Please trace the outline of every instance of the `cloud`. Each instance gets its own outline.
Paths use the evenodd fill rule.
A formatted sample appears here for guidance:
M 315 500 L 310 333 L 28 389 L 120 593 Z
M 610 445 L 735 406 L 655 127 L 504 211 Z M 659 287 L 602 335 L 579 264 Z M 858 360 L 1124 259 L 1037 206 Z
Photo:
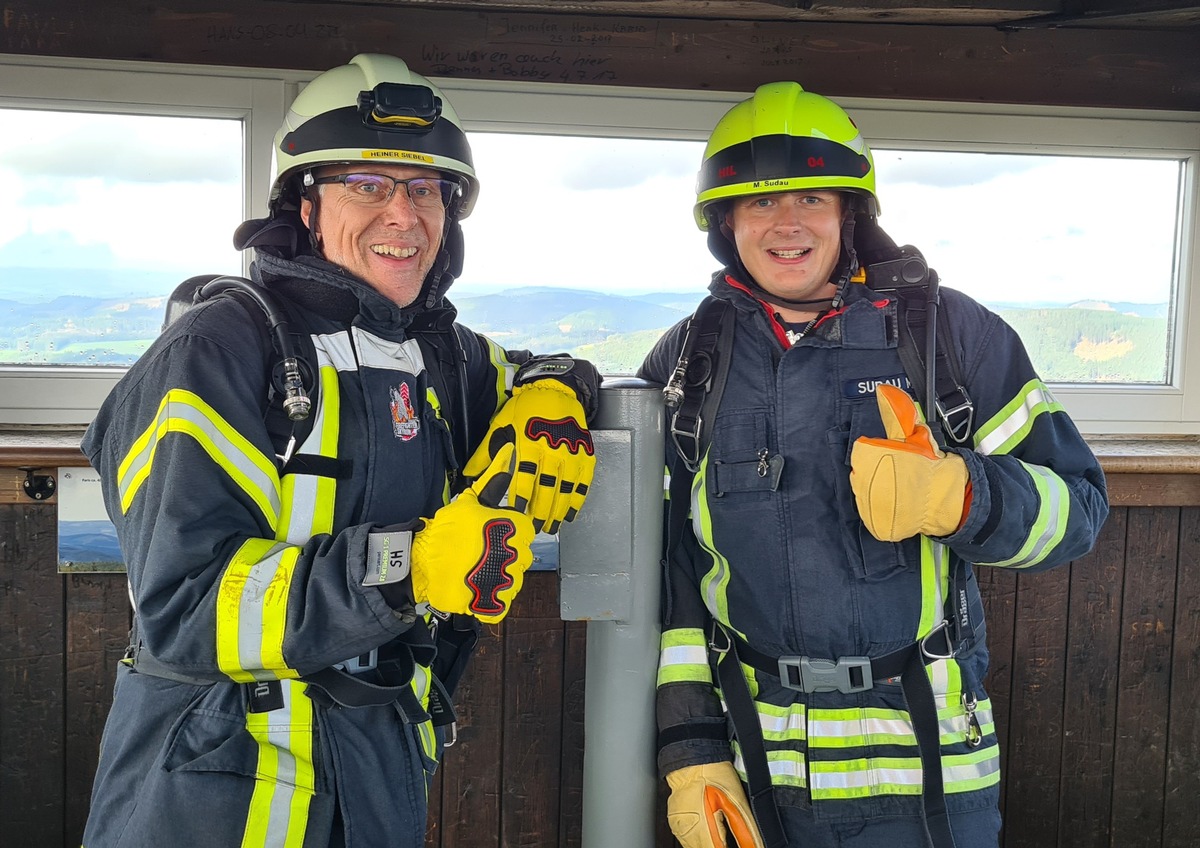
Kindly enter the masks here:
M 633 188 L 659 177 L 671 178 L 680 177 L 694 178 L 700 164 L 703 146 L 696 142 L 694 156 L 688 156 L 685 149 L 670 149 L 660 142 L 636 140 L 596 139 L 591 150 L 571 161 L 562 177 L 563 185 L 575 191 L 607 190 Z
M 472 133 L 471 139 L 477 172 L 485 190 L 490 193 L 496 184 L 507 187 L 511 181 L 526 185 L 533 179 L 554 184 L 572 192 L 623 190 L 640 186 L 660 178 L 670 179 L 683 177 L 692 182 L 699 167 L 703 149 L 703 142 L 678 141 L 666 143 L 660 140 Z
M 181 174 L 195 182 L 237 183 L 241 178 L 241 122 L 233 119 L 188 118 L 98 114 L 0 109 L 0 160 L 5 168 L 27 177 L 48 176 L 82 179 L 99 176 L 111 182 L 149 183 L 179 180 Z
M 104 243 L 90 244 L 83 250 L 77 236 L 65 230 L 59 229 L 41 233 L 27 232 L 0 246 L 0 267 L 73 268 L 116 268 L 119 264 L 110 246 Z
M 1043 161 L 1036 156 L 918 151 L 893 151 L 881 150 L 874 153 L 878 182 L 882 185 L 894 185 L 912 183 L 937 188 L 951 188 L 984 184 L 1000 177 L 1021 174 L 1043 166 Z

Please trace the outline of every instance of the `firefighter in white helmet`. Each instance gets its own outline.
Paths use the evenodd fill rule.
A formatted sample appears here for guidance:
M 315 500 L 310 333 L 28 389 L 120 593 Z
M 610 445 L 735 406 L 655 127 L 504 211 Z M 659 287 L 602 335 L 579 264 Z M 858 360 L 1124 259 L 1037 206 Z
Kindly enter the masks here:
M 176 318 L 113 391 L 85 436 L 83 449 L 99 473 L 126 562 L 135 623 L 127 656 L 120 665 L 83 843 L 92 848 L 111 846 L 423 846 L 428 788 L 453 716 L 450 696 L 477 635 L 478 623 L 502 620 L 521 586 L 536 529 L 553 532 L 581 509 L 595 464 L 586 419 L 594 411 L 599 377 L 588 362 L 503 349 L 459 324 L 445 293 L 462 266 L 461 226 L 479 193 L 469 145 L 455 112 L 437 88 L 393 56 L 361 55 L 313 80 L 297 98 L 276 138 L 269 216 L 241 225 L 234 243 L 255 250 L 251 281 L 212 279 L 198 288 L 198 303 Z

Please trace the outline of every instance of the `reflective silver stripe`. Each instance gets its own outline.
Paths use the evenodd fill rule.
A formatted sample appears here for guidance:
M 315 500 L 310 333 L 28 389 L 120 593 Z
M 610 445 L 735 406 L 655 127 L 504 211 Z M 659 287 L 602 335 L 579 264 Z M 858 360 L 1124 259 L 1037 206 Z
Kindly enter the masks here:
M 1031 476 L 1039 496 L 1039 510 L 1031 528 L 1030 534 L 1016 555 L 1006 560 L 991 562 L 981 561 L 977 564 L 1001 567 L 1028 568 L 1044 560 L 1058 545 L 1066 531 L 1070 515 L 1070 498 L 1064 480 L 1049 469 L 1021 461 L 1020 466 Z
M 347 331 L 326 335 L 316 335 L 312 337 L 319 354 L 325 354 L 331 364 L 339 371 L 356 371 L 358 367 L 353 344 Z
M 408 339 L 402 342 L 397 342 L 381 338 L 358 327 L 352 328 L 354 344 L 358 354 L 359 364 L 371 368 L 399 371 L 417 376 L 425 370 L 425 366 L 419 344 L 416 339 Z
M 702 665 L 707 666 L 707 650 L 705 646 L 676 646 L 664 649 L 661 653 L 660 660 L 660 666 L 681 665 Z
M 661 637 L 660 657 L 657 679 L 657 686 L 673 683 L 704 683 L 712 686 L 711 668 L 708 662 L 707 647 L 704 632 L 698 628 L 679 628 L 665 630 Z
M 260 508 L 267 523 L 273 528 L 277 527 L 281 501 L 279 482 L 274 463 L 231 426 L 208 404 L 192 392 L 173 388 L 164 397 L 153 422 L 141 435 L 122 462 L 118 471 L 118 483 L 123 511 L 127 511 L 135 495 L 148 476 L 158 442 L 171 432 L 190 435 Z
M 272 848 L 284 848 L 288 832 L 292 797 L 297 780 L 297 762 L 291 749 L 292 745 L 291 733 L 293 721 L 292 710 L 292 685 L 290 681 L 280 681 L 284 702 L 283 709 L 273 713 L 266 727 L 266 739 L 275 750 L 275 774 L 276 786 L 270 801 L 266 845 Z
M 272 545 L 263 557 L 248 567 L 245 583 L 238 597 L 237 635 L 239 663 L 246 674 L 258 680 L 276 680 L 279 676 L 279 669 L 264 669 L 264 638 L 272 624 L 274 630 L 278 630 L 278 622 L 267 622 L 266 608 L 268 604 L 279 603 L 271 598 L 272 584 L 280 570 L 284 554 L 295 547 L 280 542 Z M 272 609 L 277 616 L 287 611 Z
M 1008 453 L 1020 441 L 1031 426 L 1034 418 L 1045 412 L 1059 411 L 1063 408 L 1047 387 L 1039 381 L 1035 380 L 1026 384 L 1018 398 L 999 412 L 997 416 L 980 428 L 976 449 L 980 454 Z
M 304 474 L 286 474 L 283 480 L 288 496 L 286 507 L 286 524 L 276 535 L 294 544 L 303 545 L 316 534 L 331 532 L 332 526 L 333 500 L 336 495 L 336 483 L 328 478 Z M 340 423 L 340 387 L 337 379 L 333 354 L 330 349 L 338 350 L 337 341 L 346 337 L 343 333 L 336 336 L 313 336 L 320 383 L 317 408 L 313 411 L 312 428 L 297 453 L 336 458 Z

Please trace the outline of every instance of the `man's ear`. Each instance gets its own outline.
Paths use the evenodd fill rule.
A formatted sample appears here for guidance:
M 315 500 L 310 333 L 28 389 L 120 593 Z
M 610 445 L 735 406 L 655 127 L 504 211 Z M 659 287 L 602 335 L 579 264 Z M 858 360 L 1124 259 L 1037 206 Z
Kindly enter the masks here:
M 314 206 L 313 202 L 308 197 L 303 197 L 300 201 L 300 207 L 299 214 L 304 225 L 311 231 L 312 227 L 310 223 L 310 219 Z

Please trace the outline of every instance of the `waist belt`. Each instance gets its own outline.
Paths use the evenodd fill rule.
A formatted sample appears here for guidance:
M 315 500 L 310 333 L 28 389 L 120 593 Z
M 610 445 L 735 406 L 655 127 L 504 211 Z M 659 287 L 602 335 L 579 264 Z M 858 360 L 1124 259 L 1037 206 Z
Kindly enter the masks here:
M 844 657 L 834 660 L 795 656 L 772 657 L 757 650 L 715 620 L 710 648 L 713 652 L 717 678 L 722 689 L 746 769 L 749 800 L 767 848 L 780 848 L 789 844 L 778 813 L 759 717 L 741 666 L 742 663 L 779 678 L 784 687 L 805 693 L 835 691 L 850 694 L 871 689 L 875 683 L 899 677 L 917 740 L 924 780 L 922 796 L 925 821 L 934 848 L 955 848 L 945 801 L 940 752 L 940 732 L 935 696 L 924 667 L 937 660 L 956 657 L 955 641 L 945 620 L 922 639 L 880 657 Z
M 307 686 L 307 695 L 317 703 L 328 708 L 354 708 L 394 704 L 399 714 L 406 723 L 420 723 L 431 720 L 435 726 L 454 725 L 456 718 L 450 696 L 431 671 L 430 702 L 429 710 L 424 709 L 411 685 L 416 662 L 427 665 L 432 661 L 435 650 L 432 645 L 412 645 L 393 641 L 371 653 L 372 659 L 358 658 L 300 677 Z M 172 670 L 148 652 L 140 641 L 128 648 L 122 661 L 137 672 L 189 685 L 208 686 L 220 681 L 183 674 Z M 275 703 L 275 699 L 256 690 L 264 683 L 278 685 L 277 679 L 244 684 L 252 688 L 251 711 L 259 711 L 255 703 Z M 352 672 L 376 671 L 381 682 L 375 683 Z

